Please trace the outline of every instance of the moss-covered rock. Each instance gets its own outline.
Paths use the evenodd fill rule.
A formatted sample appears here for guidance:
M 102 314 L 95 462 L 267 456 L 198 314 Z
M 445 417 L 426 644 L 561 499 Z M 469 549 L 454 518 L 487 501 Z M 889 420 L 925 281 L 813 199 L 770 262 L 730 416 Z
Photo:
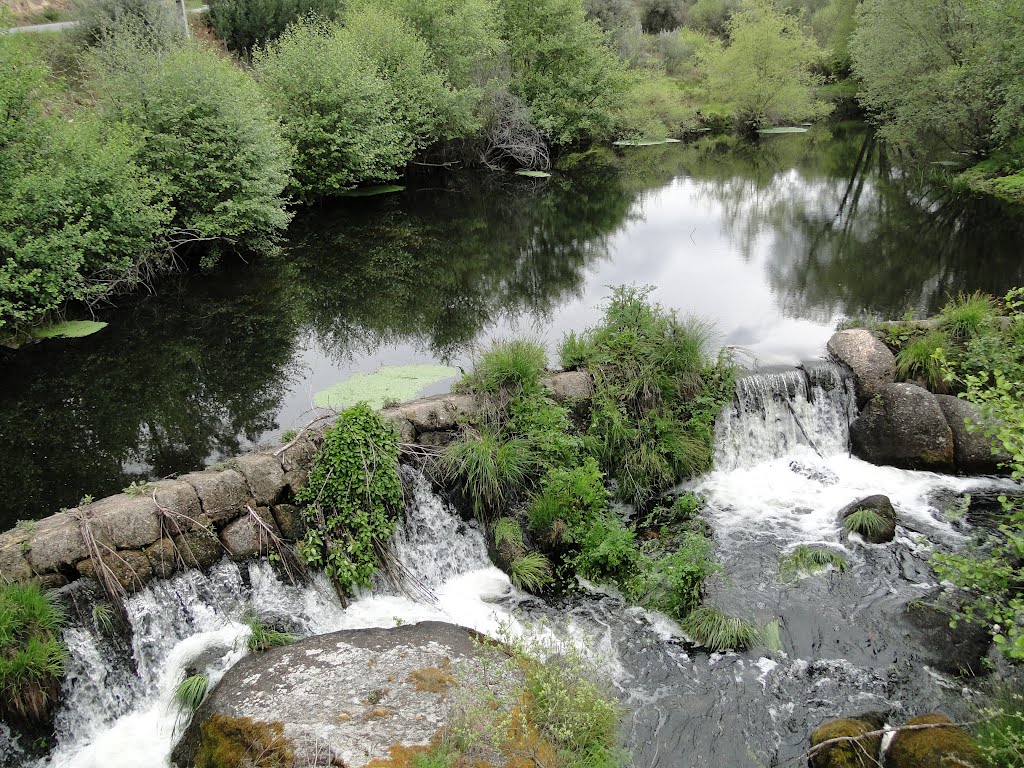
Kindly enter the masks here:
M 980 768 L 982 762 L 976 747 L 968 733 L 953 724 L 948 717 L 940 713 L 931 713 L 910 719 L 905 725 L 948 725 L 948 727 L 938 727 L 916 730 L 899 730 L 892 740 L 885 761 L 885 768 Z
M 811 737 L 812 756 L 810 762 L 811 768 L 875 768 L 881 747 L 881 736 L 863 736 L 877 729 L 873 724 L 860 719 L 842 718 L 825 722 L 814 731 Z M 839 742 L 816 751 L 813 749 L 823 743 L 836 738 L 847 738 L 851 740 Z
M 291 741 L 285 737 L 283 724 L 279 722 L 261 722 L 248 718 L 214 714 L 201 727 L 201 741 L 195 764 L 196 768 L 291 768 L 294 761 L 294 751 Z

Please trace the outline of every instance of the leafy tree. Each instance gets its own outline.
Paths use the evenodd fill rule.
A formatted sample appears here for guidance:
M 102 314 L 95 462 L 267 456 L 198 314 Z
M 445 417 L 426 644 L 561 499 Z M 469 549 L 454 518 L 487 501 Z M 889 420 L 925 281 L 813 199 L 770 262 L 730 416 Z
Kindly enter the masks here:
M 295 174 L 296 195 L 307 201 L 340 193 L 363 182 L 395 179 L 416 152 L 442 136 L 459 134 L 469 122 L 468 112 L 459 110 L 460 102 L 434 64 L 426 46 L 403 19 L 381 9 L 365 8 L 350 13 L 345 27 L 308 21 L 293 26 L 274 44 L 255 53 L 256 74 L 283 122 L 285 134 L 297 151 Z
M 730 44 L 706 55 L 709 91 L 733 106 L 737 122 L 744 127 L 755 129 L 763 125 L 799 121 L 823 116 L 830 110 L 828 105 L 814 98 L 814 88 L 821 83 L 821 78 L 810 69 L 823 58 L 820 48 L 802 29 L 800 18 L 789 12 L 776 10 L 769 0 L 748 0 L 741 9 L 733 14 L 726 25 Z
M 630 80 L 624 64 L 615 55 L 597 24 L 585 18 L 581 0 L 504 0 L 502 7 L 502 33 L 508 44 L 512 74 L 512 91 L 523 99 L 530 108 L 533 122 L 555 144 L 564 145 L 607 138 L 612 133 L 618 101 L 627 90 Z
M 175 244 L 206 242 L 242 250 L 265 250 L 271 247 L 292 218 L 282 194 L 289 180 L 290 150 L 254 81 L 249 76 L 205 47 L 189 44 L 162 53 L 145 48 L 130 36 L 117 36 L 106 43 L 94 59 L 95 74 L 91 83 L 102 117 L 109 123 L 127 123 L 145 136 L 137 154 L 138 162 L 162 182 L 175 212 L 172 223 Z
M 130 33 L 153 48 L 165 48 L 173 46 L 182 37 L 180 23 L 176 17 L 173 3 L 166 0 L 74 0 L 74 7 L 79 21 L 71 34 L 80 45 L 98 45 L 109 37 L 121 33 Z
M 211 25 L 219 38 L 225 41 L 231 50 L 246 56 L 253 50 L 278 38 L 290 24 L 311 14 L 332 18 L 338 15 L 342 8 L 341 0 L 210 0 L 208 14 Z

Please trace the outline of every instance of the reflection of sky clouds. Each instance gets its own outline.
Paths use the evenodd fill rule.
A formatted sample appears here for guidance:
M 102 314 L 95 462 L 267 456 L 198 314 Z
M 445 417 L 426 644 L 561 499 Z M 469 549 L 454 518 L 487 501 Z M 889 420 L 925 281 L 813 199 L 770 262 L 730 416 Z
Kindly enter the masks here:
M 762 363 L 791 363 L 820 355 L 834 325 L 830 316 L 819 322 L 786 318 L 765 275 L 765 263 L 771 249 L 773 233 L 767 226 L 738 245 L 733 217 L 758 218 L 754 210 L 771 197 L 796 195 L 808 203 L 823 199 L 822 190 L 808 191 L 795 170 L 772 179 L 771 189 L 726 205 L 707 193 L 706 184 L 683 177 L 661 189 L 640 196 L 624 226 L 608 239 L 609 258 L 590 263 L 580 295 L 570 297 L 547 317 L 525 316 L 501 319 L 481 333 L 476 346 L 484 346 L 492 340 L 526 335 L 544 342 L 551 351 L 553 364 L 560 339 L 570 330 L 580 331 L 598 322 L 612 286 L 627 283 L 655 286 L 652 297 L 662 305 L 714 321 L 719 343 L 743 347 Z M 358 371 L 371 371 L 386 365 L 435 362 L 429 348 L 406 342 L 387 345 L 340 363 L 310 339 L 300 357 L 305 374 L 295 381 L 284 403 L 279 421 L 282 430 L 305 422 L 313 394 Z M 450 364 L 470 368 L 471 352 L 457 355 Z M 434 386 L 433 391 L 444 391 L 450 381 Z

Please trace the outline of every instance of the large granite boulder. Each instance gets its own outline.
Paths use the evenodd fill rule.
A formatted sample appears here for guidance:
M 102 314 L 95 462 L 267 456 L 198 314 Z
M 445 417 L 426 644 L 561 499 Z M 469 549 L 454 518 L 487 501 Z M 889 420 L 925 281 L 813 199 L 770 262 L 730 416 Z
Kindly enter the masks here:
M 882 739 L 880 735 L 866 736 L 879 730 L 878 724 L 859 718 L 841 718 L 825 722 L 813 732 L 810 739 L 811 749 L 811 757 L 809 761 L 811 768 L 877 768 Z
M 827 349 L 834 358 L 848 367 L 853 373 L 858 404 L 862 404 L 881 391 L 884 386 L 895 382 L 896 361 L 892 351 L 869 331 L 862 329 L 847 329 L 834 334 L 827 343 Z
M 940 713 L 932 713 L 907 720 L 906 726 L 933 726 L 928 728 L 898 730 L 888 748 L 885 763 L 886 768 L 981 768 L 984 764 L 969 734 L 961 728 L 954 725 L 948 717 Z
M 860 415 L 851 426 L 851 438 L 854 455 L 875 464 L 891 465 L 912 469 L 947 471 L 954 467 L 954 448 L 953 435 L 935 395 L 918 386 L 905 383 L 885 384 L 869 401 Z
M 1006 471 L 998 466 L 1012 459 L 1005 450 L 993 451 L 993 440 L 985 435 L 982 427 L 986 421 L 977 406 L 963 399 L 946 395 L 936 395 L 936 399 L 947 421 L 953 435 L 955 465 L 957 470 L 966 474 L 994 474 Z M 966 424 L 969 419 L 975 427 L 969 432 Z
M 296 766 L 340 765 L 359 768 L 374 760 L 386 760 L 394 746 L 426 745 L 448 723 L 459 704 L 459 688 L 485 686 L 497 696 L 505 695 L 519 684 L 515 664 L 483 663 L 484 655 L 500 662 L 504 655 L 491 646 L 481 645 L 475 632 L 435 621 L 386 629 L 347 630 L 304 639 L 292 645 L 242 659 L 222 679 L 199 708 L 171 756 L 179 768 L 192 767 L 204 735 L 204 723 L 228 723 L 238 734 L 274 732 L 275 740 L 288 739 L 287 749 L 294 752 Z

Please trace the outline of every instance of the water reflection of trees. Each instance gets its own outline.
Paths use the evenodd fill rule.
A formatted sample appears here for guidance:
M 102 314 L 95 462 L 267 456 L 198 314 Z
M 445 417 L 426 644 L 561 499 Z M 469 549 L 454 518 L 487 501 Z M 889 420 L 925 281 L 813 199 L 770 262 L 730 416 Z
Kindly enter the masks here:
M 631 198 L 607 178 L 543 184 L 517 179 L 515 186 L 455 186 L 392 200 L 349 204 L 308 216 L 284 254 L 247 265 L 237 264 L 208 275 L 184 275 L 164 281 L 155 296 L 141 297 L 105 314 L 111 325 L 93 337 L 67 343 L 53 342 L 1 355 L 0 369 L 0 465 L 10 468 L 0 489 L 0 528 L 74 504 L 85 493 L 100 495 L 115 492 L 133 480 L 187 471 L 234 453 L 272 429 L 296 368 L 300 344 L 311 329 L 331 354 L 344 359 L 392 342 L 416 343 L 440 356 L 454 353 L 499 319 L 526 314 L 541 316 L 582 288 L 586 268 L 607 254 L 606 239 L 627 217 Z
M 607 255 L 607 238 L 628 216 L 631 198 L 607 179 L 583 178 L 573 183 L 554 181 L 542 185 L 518 180 L 513 184 L 462 180 L 447 190 L 414 195 L 407 204 L 385 200 L 365 208 L 341 207 L 300 224 L 292 249 L 296 280 L 301 284 L 309 322 L 326 350 L 345 358 L 398 340 L 417 344 L 442 358 L 449 357 L 497 322 L 523 316 L 542 318 L 582 290 L 586 268 Z
M 812 132 L 735 148 L 725 153 L 731 160 L 727 168 L 718 162 L 723 151 L 711 142 L 696 148 L 688 170 L 702 185 L 701 193 L 723 206 L 725 234 L 748 259 L 762 238 L 768 238 L 766 273 L 786 314 L 826 321 L 837 313 L 897 316 L 909 308 L 923 314 L 937 310 L 950 294 L 978 289 L 1001 293 L 1024 279 L 1020 254 L 1024 236 L 1024 219 L 996 202 L 955 194 L 929 174 L 904 174 L 893 168 L 885 151 L 869 131 L 840 129 L 827 139 Z

